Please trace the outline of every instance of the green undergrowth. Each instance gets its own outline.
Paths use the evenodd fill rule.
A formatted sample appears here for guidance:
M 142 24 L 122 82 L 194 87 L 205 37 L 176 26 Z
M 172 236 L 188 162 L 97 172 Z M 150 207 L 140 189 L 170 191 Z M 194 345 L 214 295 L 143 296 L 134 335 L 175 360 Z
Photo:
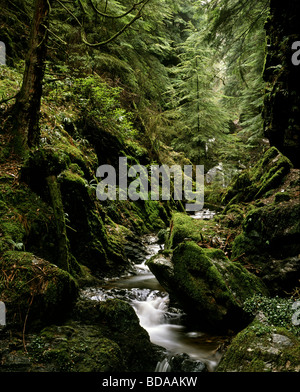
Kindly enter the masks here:
M 242 372 L 298 372 L 300 367 L 299 360 L 299 355 L 300 345 L 299 340 L 296 336 L 292 334 L 284 327 L 275 327 L 265 322 L 261 322 L 255 319 L 252 323 L 235 337 L 222 359 L 217 369 L 218 372 L 231 372 L 235 371 Z
M 253 297 L 249 297 L 244 303 L 244 307 L 245 311 L 254 315 L 258 313 L 258 312 L 262 312 L 266 318 L 268 323 L 276 327 L 281 327 L 286 329 L 295 335 L 300 337 L 300 330 L 298 325 L 297 327 L 297 315 L 296 311 L 297 307 L 297 302 L 292 298 L 284 298 L 277 296 L 272 298 L 263 296 L 256 293 Z

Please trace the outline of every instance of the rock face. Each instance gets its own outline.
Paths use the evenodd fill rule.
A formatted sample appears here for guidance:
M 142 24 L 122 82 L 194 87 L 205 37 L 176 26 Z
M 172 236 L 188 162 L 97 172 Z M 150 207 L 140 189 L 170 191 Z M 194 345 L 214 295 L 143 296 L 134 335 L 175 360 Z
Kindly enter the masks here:
M 295 205 L 292 201 L 283 203 L 277 206 L 272 205 L 268 205 L 252 210 L 246 217 L 243 223 L 243 230 L 241 234 L 235 238 L 233 245 L 232 259 L 242 256 L 242 258 L 252 265 L 259 271 L 259 275 L 272 293 L 277 294 L 283 293 L 283 291 L 291 291 L 297 284 L 300 277 L 300 265 L 299 261 L 300 247 L 300 226 L 299 222 L 300 210 L 300 204 Z
M 76 304 L 69 319 L 62 324 L 47 326 L 36 334 L 30 333 L 26 335 L 26 353 L 24 349 L 22 341 L 18 336 L 11 337 L 8 331 L 0 331 L 0 351 L 1 371 L 22 371 L 26 372 L 35 371 L 70 372 L 129 372 L 154 371 L 160 355 L 156 347 L 151 344 L 148 333 L 139 325 L 139 321 L 132 307 L 125 302 L 118 300 L 110 300 L 101 303 L 94 301 L 80 299 Z
M 186 241 L 176 247 L 171 258 L 165 258 L 160 255 L 154 257 L 148 261 L 148 265 L 159 281 L 183 307 L 186 312 L 192 315 L 194 320 L 203 327 L 215 330 L 238 329 L 245 325 L 249 319 L 243 311 L 242 306 L 244 300 L 255 293 L 267 294 L 267 291 L 261 281 L 238 263 L 231 262 L 220 249 L 203 249 L 192 241 Z
M 299 255 L 300 251 L 300 224 L 299 218 L 300 214 L 299 195 L 299 170 L 293 168 L 291 162 L 274 147 L 271 147 L 254 167 L 241 173 L 234 181 L 227 191 L 223 198 L 223 202 L 227 204 L 225 208 L 225 213 L 230 212 L 237 202 L 242 203 L 247 203 L 247 212 L 242 220 L 241 231 L 234 240 L 232 248 L 232 259 L 236 259 L 245 264 L 252 266 L 263 280 L 272 294 L 284 294 L 284 291 L 291 292 L 297 284 L 300 277 Z
M 217 369 L 218 372 L 267 372 L 300 372 L 300 343 L 298 339 L 284 328 L 275 328 L 264 321 L 260 321 L 257 317 L 251 324 L 237 335 L 233 340 L 231 344 L 225 353 Z
M 244 171 L 234 179 L 232 183 L 228 188 L 221 202 L 228 208 L 231 205 L 240 202 L 249 202 L 256 200 L 265 196 L 267 192 L 281 185 L 285 177 L 291 170 L 293 166 L 289 159 L 283 155 L 274 146 L 268 150 L 266 152 L 253 168 Z
M 292 50 L 292 45 L 295 41 L 299 41 L 300 30 L 299 25 L 299 21 L 300 5 L 299 1 L 291 1 L 287 3 L 277 0 L 271 0 L 270 5 L 270 17 L 266 25 L 266 29 L 268 44 L 268 48 L 264 73 L 264 78 L 267 83 L 264 101 L 264 110 L 263 112 L 265 136 L 270 139 L 270 144 L 276 147 L 291 160 L 296 168 L 300 167 L 299 153 L 300 139 L 300 89 L 299 66 L 295 66 L 292 62 L 292 56 L 295 51 Z

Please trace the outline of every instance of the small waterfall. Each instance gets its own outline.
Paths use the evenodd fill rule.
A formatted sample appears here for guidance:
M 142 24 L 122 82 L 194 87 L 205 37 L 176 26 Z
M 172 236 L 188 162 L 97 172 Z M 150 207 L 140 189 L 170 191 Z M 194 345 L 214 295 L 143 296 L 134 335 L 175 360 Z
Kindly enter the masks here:
M 140 320 L 141 325 L 145 328 L 147 327 L 151 328 L 163 323 L 164 319 L 168 306 L 168 296 L 166 295 L 162 297 L 157 296 L 155 292 L 151 292 L 149 296 L 147 297 L 146 301 L 140 301 L 136 300 L 132 301 L 133 306 Z
M 168 358 L 164 358 L 160 363 L 159 361 L 156 367 L 155 372 L 170 372 L 172 369 L 170 364 L 168 360 Z
M 173 313 L 169 311 L 169 294 L 156 291 L 149 294 L 145 301 L 133 300 L 132 304 L 139 318 L 141 326 L 148 331 L 151 341 L 156 344 L 171 350 L 175 350 L 179 348 L 178 340 L 176 336 L 177 332 L 184 329 L 180 324 L 182 313 Z
M 149 334 L 151 342 L 167 350 L 166 357 L 159 362 L 156 367 L 156 371 L 160 372 L 181 371 L 187 372 L 192 371 L 213 371 L 218 363 L 221 356 L 217 349 L 222 343 L 224 337 L 218 337 L 210 336 L 202 332 L 188 330 L 184 323 L 184 314 L 181 309 L 170 308 L 169 296 L 160 285 L 145 263 L 147 259 L 158 252 L 162 247 L 156 243 L 156 237 L 148 235 L 145 239 L 146 245 L 144 259 L 142 263 L 135 265 L 136 275 L 121 278 L 109 281 L 106 285 L 100 288 L 91 288 L 84 290 L 82 294 L 93 300 L 102 301 L 109 299 L 116 298 L 124 300 L 131 304 L 139 318 L 141 326 L 146 329 Z

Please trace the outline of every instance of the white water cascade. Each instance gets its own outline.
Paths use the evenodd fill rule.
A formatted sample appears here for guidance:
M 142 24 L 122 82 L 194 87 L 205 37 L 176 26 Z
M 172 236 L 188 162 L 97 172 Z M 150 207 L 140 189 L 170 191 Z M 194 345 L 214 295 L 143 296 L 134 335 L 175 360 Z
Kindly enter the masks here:
M 156 371 L 163 372 L 171 371 L 170 359 L 173 355 L 186 353 L 191 361 L 200 361 L 207 366 L 208 371 L 213 371 L 219 362 L 221 355 L 218 349 L 223 341 L 223 337 L 211 336 L 200 331 L 189 330 L 184 324 L 183 320 L 184 313 L 179 309 L 169 307 L 169 296 L 160 285 L 144 262 L 160 250 L 161 246 L 156 243 L 157 239 L 154 235 L 145 237 L 146 245 L 146 254 L 143 262 L 135 265 L 136 273 L 135 275 L 109 281 L 104 287 L 88 289 L 84 291 L 84 295 L 89 297 L 90 299 L 104 301 L 109 298 L 118 298 L 127 301 L 133 306 L 140 321 L 141 326 L 146 329 L 149 334 L 151 342 L 166 349 L 167 353 L 166 357 L 157 365 Z

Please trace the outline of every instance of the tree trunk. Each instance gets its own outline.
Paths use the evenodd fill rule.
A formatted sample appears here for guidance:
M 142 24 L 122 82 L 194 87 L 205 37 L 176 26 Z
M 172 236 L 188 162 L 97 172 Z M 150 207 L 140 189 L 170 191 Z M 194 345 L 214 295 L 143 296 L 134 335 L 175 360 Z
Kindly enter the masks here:
M 53 0 L 35 0 L 34 14 L 33 18 L 28 52 L 26 58 L 25 68 L 22 86 L 20 91 L 17 96 L 16 103 L 13 112 L 13 118 L 14 124 L 13 128 L 16 139 L 16 152 L 22 152 L 27 149 L 38 144 L 40 134 L 39 123 L 43 78 L 44 78 L 48 31 L 47 29 L 49 20 L 50 7 Z
M 58 255 L 57 264 L 60 268 L 70 272 L 70 256 L 69 243 L 67 235 L 66 228 L 65 215 L 59 185 L 55 176 L 50 174 L 46 179 L 48 186 L 53 208 L 56 225 L 57 233 Z

